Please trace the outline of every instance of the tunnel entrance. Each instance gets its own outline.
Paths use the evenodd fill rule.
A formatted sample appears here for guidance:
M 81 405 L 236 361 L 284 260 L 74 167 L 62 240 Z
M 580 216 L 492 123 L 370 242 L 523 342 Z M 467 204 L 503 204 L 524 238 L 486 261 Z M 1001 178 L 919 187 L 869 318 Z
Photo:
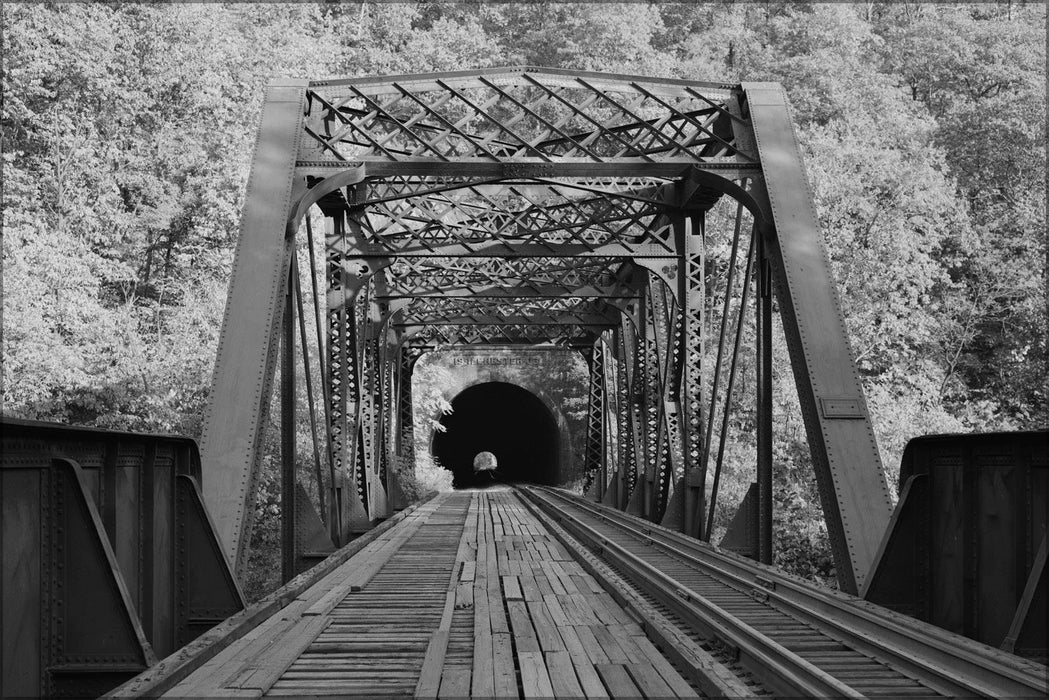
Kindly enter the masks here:
M 559 432 L 556 421 L 548 409 L 536 395 L 516 385 L 502 382 L 489 382 L 468 388 L 451 401 L 453 412 L 440 420 L 447 430 L 435 434 L 432 447 L 433 456 L 454 475 L 453 484 L 456 488 L 483 486 L 493 482 L 508 483 L 526 482 L 556 486 L 560 480 Z M 473 466 L 474 457 L 483 450 L 493 453 L 499 464 L 494 476 L 482 473 L 475 477 Z

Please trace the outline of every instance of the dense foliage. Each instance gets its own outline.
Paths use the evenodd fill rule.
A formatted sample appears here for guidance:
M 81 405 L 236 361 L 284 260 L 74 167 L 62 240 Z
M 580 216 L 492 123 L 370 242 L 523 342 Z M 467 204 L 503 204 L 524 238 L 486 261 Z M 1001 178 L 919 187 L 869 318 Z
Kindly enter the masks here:
M 1040 4 L 762 3 L 698 4 L 238 4 L 3 4 L 3 410 L 8 415 L 199 436 L 263 84 L 274 77 L 408 73 L 523 63 L 556 67 L 727 81 L 772 79 L 784 83 L 792 102 L 814 192 L 887 467 L 894 473 L 904 441 L 917 433 L 1039 427 L 1046 425 L 1045 202 L 1045 4 Z M 807 470 L 800 419 L 787 391 L 780 391 L 776 406 L 790 436 L 777 442 L 780 551 L 815 552 L 800 568 L 815 576 L 828 575 L 817 503 Z

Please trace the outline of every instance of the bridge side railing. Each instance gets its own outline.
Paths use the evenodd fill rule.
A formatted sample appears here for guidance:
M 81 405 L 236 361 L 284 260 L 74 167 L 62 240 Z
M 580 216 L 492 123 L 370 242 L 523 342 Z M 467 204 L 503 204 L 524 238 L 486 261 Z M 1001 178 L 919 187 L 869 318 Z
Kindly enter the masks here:
M 1047 508 L 1049 504 L 1049 431 L 1035 431 L 961 435 L 932 435 L 911 439 L 904 452 L 900 475 L 901 497 L 885 535 L 864 598 L 874 603 L 984 643 L 1044 663 L 1049 656 L 1047 652 Z
M 3 444 L 0 453 L 0 510 L 2 514 L 0 587 L 3 603 L 3 671 L 0 688 L 2 696 L 97 695 L 137 674 L 244 607 L 243 598 L 222 551 L 200 494 L 201 462 L 195 441 L 185 438 L 73 427 L 0 417 Z

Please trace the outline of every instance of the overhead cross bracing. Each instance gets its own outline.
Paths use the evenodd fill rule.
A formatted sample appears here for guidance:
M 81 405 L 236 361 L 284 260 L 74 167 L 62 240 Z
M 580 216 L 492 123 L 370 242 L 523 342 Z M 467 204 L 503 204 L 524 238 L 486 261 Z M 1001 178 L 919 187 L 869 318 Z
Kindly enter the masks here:
M 242 565 L 251 524 L 251 501 L 262 458 L 262 429 L 277 357 L 291 369 L 296 342 L 296 239 L 313 239 L 314 217 L 323 216 L 325 258 L 311 271 L 325 280 L 317 304 L 325 361 L 319 370 L 327 449 L 327 512 L 321 511 L 334 544 L 389 512 L 399 499 L 394 466 L 412 465 L 411 378 L 415 360 L 432 348 L 471 344 L 563 345 L 583 352 L 591 370 L 586 465 L 593 497 L 702 538 L 710 538 L 742 327 L 758 346 L 755 404 L 758 437 L 754 452 L 763 548 L 771 542 L 771 341 L 772 287 L 788 343 L 841 584 L 851 591 L 861 586 L 888 520 L 890 501 L 782 89 L 769 83 L 722 84 L 517 67 L 442 74 L 274 83 L 267 90 L 203 445 L 210 468 L 204 480 L 229 558 Z M 293 424 L 295 386 L 283 384 L 285 431 Z M 284 441 L 284 462 L 294 464 L 294 440 Z M 285 531 L 289 550 L 298 546 L 293 527 Z M 285 483 L 294 491 L 294 469 L 288 465 Z

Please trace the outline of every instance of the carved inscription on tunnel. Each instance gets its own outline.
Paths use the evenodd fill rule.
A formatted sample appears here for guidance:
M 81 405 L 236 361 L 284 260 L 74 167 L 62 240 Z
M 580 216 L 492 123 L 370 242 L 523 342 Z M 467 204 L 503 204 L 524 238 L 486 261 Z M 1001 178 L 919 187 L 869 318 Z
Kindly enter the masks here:
M 456 357 L 452 359 L 452 366 L 467 366 L 471 365 L 484 366 L 528 366 L 537 367 L 542 364 L 541 358 L 535 357 L 502 357 L 498 356 L 492 357 L 466 356 L 468 357 Z

